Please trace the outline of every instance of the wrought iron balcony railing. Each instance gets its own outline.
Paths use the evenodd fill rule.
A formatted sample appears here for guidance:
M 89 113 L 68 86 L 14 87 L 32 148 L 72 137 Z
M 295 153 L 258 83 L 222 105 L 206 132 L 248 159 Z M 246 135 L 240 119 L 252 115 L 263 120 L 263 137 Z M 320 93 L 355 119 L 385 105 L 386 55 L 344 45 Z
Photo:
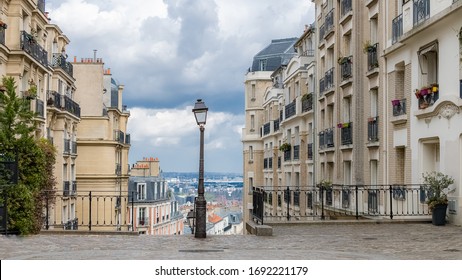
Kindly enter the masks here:
M 325 19 L 325 21 L 326 35 L 330 33 L 334 28 L 334 9 L 332 9 L 326 14 Z
M 378 67 L 379 66 L 378 59 L 378 43 L 375 43 L 375 44 L 367 48 L 367 52 L 368 70 L 370 71 Z
M 299 160 L 300 158 L 300 145 L 294 145 L 293 148 L 293 160 Z
M 263 135 L 267 135 L 270 134 L 270 122 L 269 122 L 265 124 L 264 123 L 263 130 Z
M 296 100 L 295 100 L 289 104 L 285 106 L 285 118 L 287 119 L 295 115 L 296 113 Z
M 70 139 L 64 139 L 64 147 L 63 152 L 65 155 L 69 155 L 71 151 L 71 143 Z
M 30 34 L 25 31 L 21 31 L 20 44 L 20 48 L 30 55 L 45 67 L 48 67 L 48 55 L 47 51 L 42 48 L 38 43 L 34 37 L 34 36 Z
M 345 57 L 342 59 L 340 61 L 341 72 L 342 80 L 345 80 L 351 77 L 352 77 L 352 56 L 348 56 L 350 57 Z
M 313 158 L 313 143 L 308 143 L 307 146 L 307 158 L 310 160 L 314 159 Z
M 79 104 L 78 104 L 69 97 L 65 95 L 64 96 L 64 109 L 68 112 L 77 117 L 80 118 L 81 114 L 81 110 Z
M 341 128 L 341 144 L 344 145 L 348 145 L 353 144 L 353 131 L 352 124 L 350 121 L 347 125 Z
M 43 119 L 44 115 L 44 102 L 42 100 L 38 99 L 36 99 L 36 110 L 37 116 L 42 117 Z
M 398 116 L 407 114 L 406 113 L 406 99 L 403 99 L 399 100 L 392 100 L 393 114 L 393 116 Z
M 368 140 L 371 142 L 377 142 L 379 139 L 379 128 L 378 117 L 373 117 L 368 119 Z
M 73 65 L 69 62 L 66 61 L 67 57 L 59 53 L 53 53 L 52 61 L 51 66 L 54 67 L 58 67 L 62 69 L 68 74 L 72 77 L 73 77 Z
M 427 20 L 430 16 L 430 0 L 413 0 L 413 24 L 414 26 L 418 25 Z
M 392 20 L 392 44 L 395 44 L 401 37 L 403 33 L 403 15 L 401 14 Z
M 307 112 L 312 110 L 313 108 L 313 101 L 312 94 L 308 94 L 304 99 L 302 96 L 302 112 Z

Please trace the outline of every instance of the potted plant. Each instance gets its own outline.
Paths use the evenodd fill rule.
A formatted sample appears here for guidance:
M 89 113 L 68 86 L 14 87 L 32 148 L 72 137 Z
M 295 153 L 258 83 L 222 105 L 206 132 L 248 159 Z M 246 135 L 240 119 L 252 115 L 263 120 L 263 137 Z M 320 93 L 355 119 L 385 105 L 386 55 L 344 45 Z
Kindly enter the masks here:
M 429 208 L 432 212 L 432 224 L 437 226 L 446 224 L 445 223 L 447 206 L 448 204 L 447 194 L 449 186 L 454 183 L 454 179 L 451 177 L 440 172 L 433 171 L 429 173 L 423 174 L 424 184 L 426 184 L 427 189 L 428 193 L 428 198 L 427 203 Z
M 37 97 L 37 86 L 33 84 L 34 85 L 31 85 L 29 89 L 24 92 L 24 96 L 29 100 L 34 99 Z
M 283 143 L 279 148 L 279 150 L 285 152 L 290 150 L 291 149 L 291 145 L 288 143 Z
M 371 42 L 370 41 L 366 41 L 363 46 L 363 50 L 365 54 L 366 53 L 373 51 L 375 48 L 375 46 L 371 44 Z

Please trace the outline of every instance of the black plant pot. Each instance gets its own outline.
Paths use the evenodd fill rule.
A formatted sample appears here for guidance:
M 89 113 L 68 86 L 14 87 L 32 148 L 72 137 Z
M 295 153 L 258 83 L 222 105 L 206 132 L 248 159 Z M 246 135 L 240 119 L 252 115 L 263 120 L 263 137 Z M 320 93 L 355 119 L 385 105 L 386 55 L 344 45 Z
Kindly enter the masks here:
M 447 204 L 438 204 L 437 206 L 436 204 L 432 211 L 432 224 L 438 226 L 445 225 L 446 221 L 446 216 Z

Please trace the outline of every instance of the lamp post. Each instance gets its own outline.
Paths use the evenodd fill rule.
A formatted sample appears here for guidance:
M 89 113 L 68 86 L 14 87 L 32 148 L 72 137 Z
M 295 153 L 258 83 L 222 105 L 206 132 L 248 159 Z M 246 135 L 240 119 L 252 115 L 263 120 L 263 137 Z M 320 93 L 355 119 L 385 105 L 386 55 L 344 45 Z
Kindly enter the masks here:
M 196 121 L 200 129 L 200 150 L 199 173 L 198 192 L 198 196 L 195 205 L 196 210 L 195 217 L 195 238 L 206 238 L 206 201 L 204 195 L 204 133 L 208 109 L 205 104 L 201 99 L 198 99 L 192 111 L 195 115 Z

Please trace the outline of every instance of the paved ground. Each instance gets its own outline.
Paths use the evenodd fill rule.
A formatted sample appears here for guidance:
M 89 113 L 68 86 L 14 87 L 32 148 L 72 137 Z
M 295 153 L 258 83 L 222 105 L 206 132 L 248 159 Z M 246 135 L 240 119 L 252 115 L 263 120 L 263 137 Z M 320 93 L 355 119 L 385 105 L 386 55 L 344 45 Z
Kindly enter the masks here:
M 84 259 L 95 260 L 100 259 L 115 260 L 120 259 L 124 260 L 135 259 L 151 260 L 160 259 L 164 260 L 179 259 L 229 259 L 233 260 L 252 259 L 266 259 L 346 260 L 382 260 L 405 259 L 413 260 L 426 259 L 462 260 L 462 227 L 449 225 L 436 227 L 429 223 L 413 223 L 409 224 L 399 223 L 359 223 L 324 223 L 320 224 L 275 226 L 271 237 L 259 237 L 250 235 L 228 236 L 209 236 L 205 239 L 196 239 L 192 236 L 138 236 L 116 235 L 73 235 L 43 234 L 25 237 L 11 236 L 0 236 L 0 256 L 1 260 L 12 259 L 26 260 L 35 259 L 55 260 L 64 259 L 80 260 Z

